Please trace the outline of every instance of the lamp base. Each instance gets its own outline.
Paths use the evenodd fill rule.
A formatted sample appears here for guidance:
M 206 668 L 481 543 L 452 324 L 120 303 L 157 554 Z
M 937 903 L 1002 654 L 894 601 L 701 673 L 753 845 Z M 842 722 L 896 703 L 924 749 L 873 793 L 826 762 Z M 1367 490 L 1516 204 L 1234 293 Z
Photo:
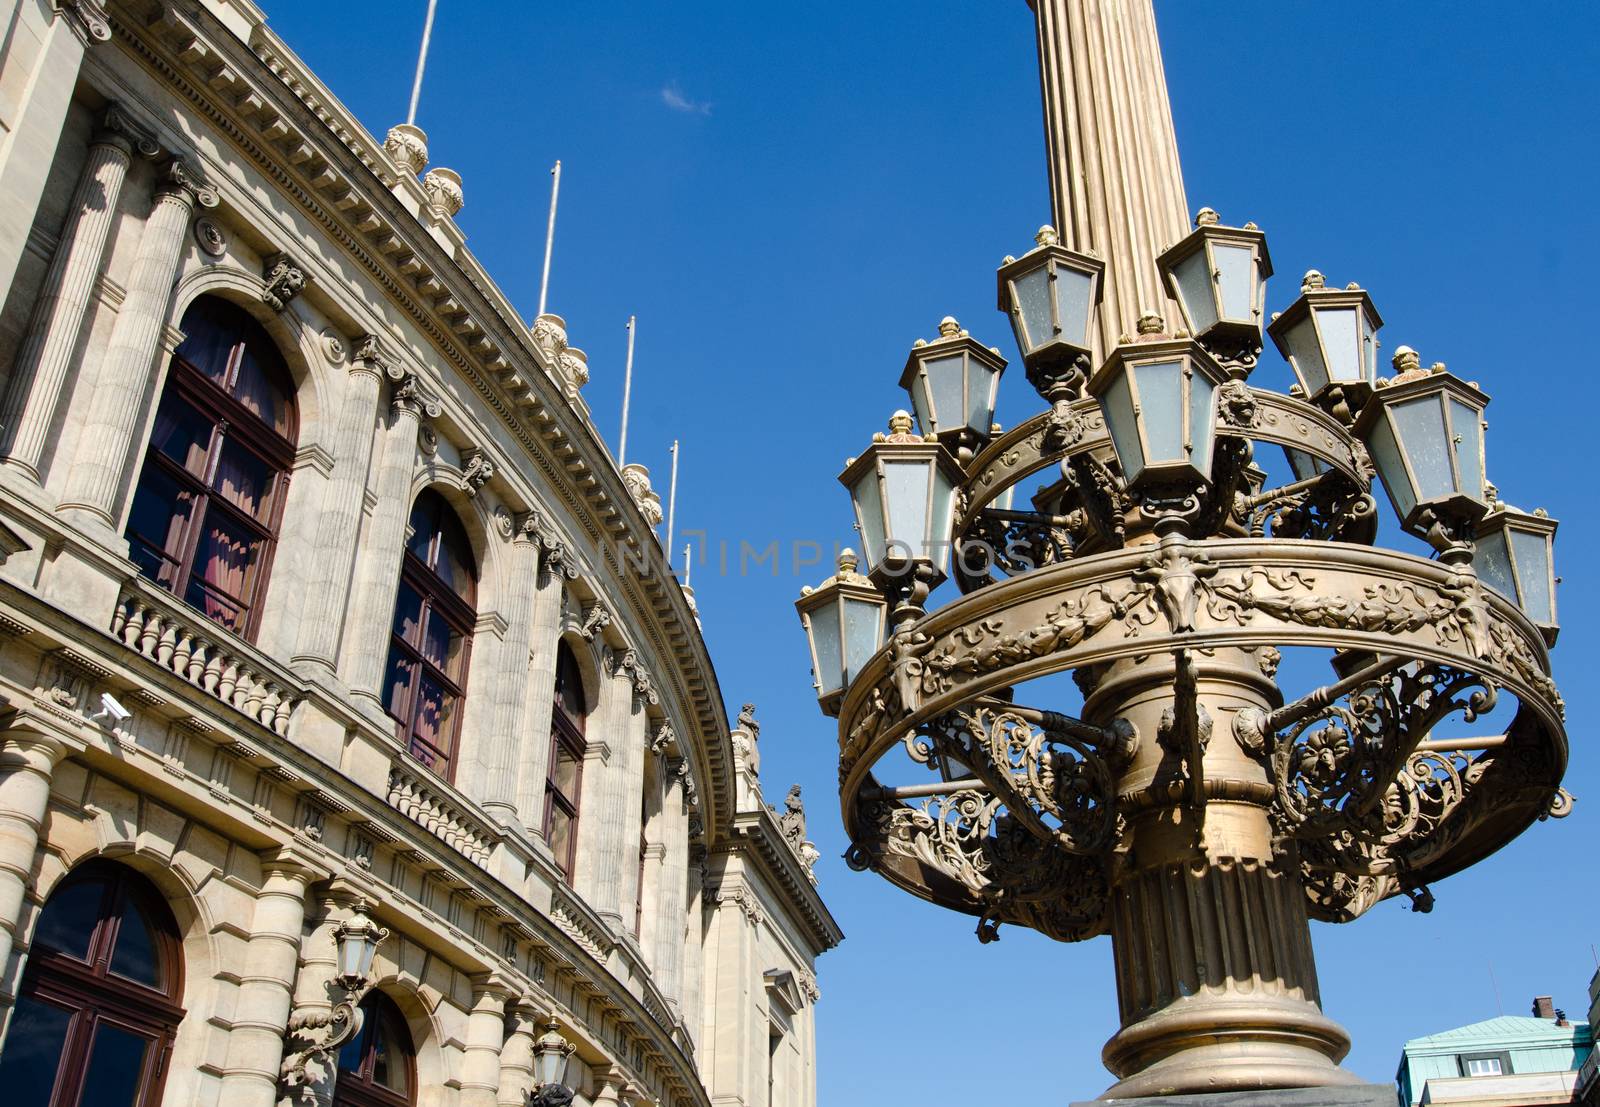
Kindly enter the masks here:
M 1297 1089 L 1259 1090 L 1144 1097 L 1112 1100 L 1104 1099 L 1076 1102 L 1070 1107 L 1103 1107 L 1108 1103 L 1137 1107 L 1394 1107 L 1396 1092 L 1392 1085 L 1368 1084 L 1347 1085 Z

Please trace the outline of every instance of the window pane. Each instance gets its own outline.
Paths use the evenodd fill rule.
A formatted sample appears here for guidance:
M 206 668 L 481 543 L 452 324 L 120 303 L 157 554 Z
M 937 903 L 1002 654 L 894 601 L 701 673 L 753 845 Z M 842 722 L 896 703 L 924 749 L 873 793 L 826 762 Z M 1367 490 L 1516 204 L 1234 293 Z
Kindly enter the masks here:
M 203 525 L 194 559 L 190 585 L 186 601 L 198 608 L 209 618 L 236 632 L 242 631 L 247 608 L 253 597 L 256 564 L 263 543 L 222 516 L 219 511 L 209 512 Z
M 411 660 L 399 651 L 391 647 L 385 684 L 384 704 L 391 715 L 402 721 L 408 717 L 409 693 L 413 673 L 417 663 Z
M 59 888 L 48 900 L 37 923 L 33 940 L 33 947 L 53 950 L 87 962 L 90 941 L 101 911 L 106 885 L 99 879 L 70 881 Z
M 219 384 L 224 384 L 227 366 L 232 349 L 238 338 L 235 319 L 242 312 L 223 301 L 205 297 L 195 301 L 185 314 L 180 325 L 186 339 L 177 347 L 176 354 Z
M 238 441 L 225 439 L 221 446 L 215 475 L 212 485 L 224 499 L 258 519 L 266 521 L 271 509 L 271 494 L 276 471 L 263 459 L 246 449 Z
M 49 1107 L 72 1013 L 25 995 L 15 1004 L 4 1050 L 0 1055 L 0 1081 L 8 1107 Z
M 459 682 L 461 657 L 465 640 L 463 636 L 455 631 L 443 616 L 435 608 L 428 615 L 422 648 L 425 658 L 452 680 Z
M 169 388 L 163 396 L 152 432 L 151 445 L 202 480 L 205 476 L 206 458 L 214 427 L 213 420 L 200 412 Z
M 406 549 L 425 565 L 431 567 L 433 543 L 437 533 L 436 495 L 425 492 L 416 500 L 409 518 L 410 532 Z
M 473 602 L 475 595 L 475 568 L 469 545 L 452 512 L 443 530 L 435 568 L 436 573 L 454 593 L 469 603 Z
M 446 692 L 436 680 L 424 673 L 419 682 L 417 709 L 413 729 L 415 736 L 431 746 L 442 754 L 447 753 L 454 720 L 456 697 Z
M 154 935 L 142 911 L 131 900 L 125 905 L 109 969 L 117 975 L 152 988 L 159 988 L 163 985 L 159 978 L 159 962 Z
M 126 534 L 130 541 L 130 556 L 139 566 L 144 575 L 170 589 L 175 587 L 182 551 L 183 536 L 194 502 L 193 495 L 155 464 L 147 464 L 141 473 L 130 514 Z
M 120 1027 L 102 1023 L 96 1030 L 79 1107 L 132 1107 L 137 1103 L 147 1050 L 154 1044 L 150 1039 Z
M 552 802 L 548 804 L 547 817 L 547 842 L 558 864 L 566 869 L 570 863 L 572 836 L 574 820 Z
M 386 1012 L 375 1009 L 368 1015 L 374 1022 L 374 1047 L 371 1083 L 406 1096 L 409 1091 L 407 1053 L 404 1042 L 399 1039 L 399 1030 L 395 1027 L 393 1017 Z
M 262 364 L 254 343 L 246 346 L 242 355 L 236 383 L 232 391 L 241 404 L 280 434 L 287 437 L 290 429 L 287 416 L 289 405 L 279 386 Z
M 393 634 L 414 647 L 420 646 L 420 630 L 422 619 L 422 596 L 411 586 L 403 580 L 398 587 L 393 628 Z
M 551 784 L 571 805 L 576 806 L 578 799 L 578 789 L 581 776 L 581 758 L 564 743 L 557 741 L 555 745 L 555 756 L 551 776 Z
M 361 1006 L 365 1020 L 361 1033 L 342 1047 L 338 1057 L 337 1066 L 341 1074 L 359 1074 L 361 1069 L 361 1064 L 372 1029 L 370 1023 L 370 1009 L 364 1002 Z M 341 1075 L 340 1080 L 345 1078 Z

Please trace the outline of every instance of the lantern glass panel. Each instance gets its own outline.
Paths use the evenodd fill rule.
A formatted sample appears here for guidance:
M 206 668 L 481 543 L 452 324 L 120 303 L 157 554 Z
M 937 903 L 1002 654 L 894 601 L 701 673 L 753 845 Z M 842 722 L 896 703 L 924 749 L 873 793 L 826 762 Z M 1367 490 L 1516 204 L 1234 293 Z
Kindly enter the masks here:
M 1319 476 L 1330 468 L 1327 462 L 1313 454 L 1285 446 L 1285 454 L 1292 473 L 1297 481 L 1310 479 Z
M 1019 343 L 1026 352 L 1031 352 L 1054 337 L 1048 265 L 1043 266 L 1014 278 L 1013 285 L 1016 304 L 1020 310 Z
M 885 544 L 883 503 L 878 474 L 875 467 L 868 467 L 853 489 L 864 549 L 869 567 L 874 567 L 882 558 Z
M 1362 331 L 1356 307 L 1331 307 L 1313 310 L 1321 331 L 1322 347 L 1326 353 L 1328 374 L 1331 380 L 1339 382 L 1356 382 L 1363 379 L 1364 352 Z
M 1484 535 L 1476 542 L 1474 552 L 1474 567 L 1480 579 L 1502 595 L 1514 601 L 1518 599 L 1510 558 L 1505 529 L 1501 528 Z
M 1189 394 L 1189 413 L 1188 436 L 1191 447 L 1189 460 L 1202 474 L 1209 474 L 1214 430 L 1213 403 L 1215 387 L 1209 378 L 1199 372 L 1191 372 L 1188 378 Z
M 543 1085 L 559 1084 L 565 1074 L 566 1058 L 560 1050 L 550 1049 L 540 1053 L 538 1057 L 539 1083 Z
M 916 403 L 918 417 L 924 430 L 935 433 L 953 429 L 966 421 L 964 375 L 965 357 L 961 354 L 929 359 L 923 365 L 927 400 L 931 403 L 931 410 L 924 412 L 922 403 Z M 913 401 L 917 402 L 917 394 L 923 389 L 913 389 Z
M 1512 558 L 1518 589 L 1518 598 L 1523 611 L 1533 623 L 1550 625 L 1555 623 L 1553 596 L 1551 590 L 1550 544 L 1547 536 L 1541 533 L 1507 527 Z
M 1229 320 L 1254 321 L 1254 250 L 1248 246 L 1243 246 L 1214 243 L 1213 247 L 1217 270 L 1222 317 Z
M 1378 343 L 1376 336 L 1376 329 L 1373 325 L 1372 317 L 1363 310 L 1360 314 L 1360 323 L 1362 335 L 1363 365 L 1364 380 L 1370 382 L 1376 380 L 1378 369 L 1377 361 Z
M 1306 317 L 1289 329 L 1285 337 L 1296 368 L 1307 391 L 1314 394 L 1328 383 L 1329 371 L 1322 355 L 1321 343 L 1315 321 L 1309 312 Z
M 1178 360 L 1137 365 L 1133 367 L 1149 462 L 1186 460 L 1184 424 L 1183 365 Z
M 1401 446 L 1409 462 L 1416 483 L 1415 492 L 1420 500 L 1425 501 L 1447 497 L 1457 490 L 1453 474 L 1448 432 L 1440 395 L 1429 395 L 1395 404 L 1389 410 Z
M 1087 348 L 1091 345 L 1088 334 L 1094 278 L 1091 274 L 1064 267 L 1058 267 L 1056 271 L 1056 294 L 1061 336 L 1067 341 L 1075 345 Z
M 810 611 L 808 619 L 816 668 L 815 675 L 822 694 L 830 694 L 840 690 L 844 666 L 841 650 L 842 645 L 839 605 L 831 601 Z
M 1217 306 L 1212 278 L 1205 248 L 1200 248 L 1174 266 L 1174 277 L 1182 307 L 1192 329 L 1197 334 L 1205 331 L 1217 322 Z
M 966 396 L 964 420 L 969 427 L 983 437 L 989 436 L 993 421 L 997 375 L 984 365 L 969 357 L 967 361 Z
M 1134 413 L 1127 369 L 1123 369 L 1112 380 L 1101 398 L 1114 447 L 1126 478 L 1131 482 L 1146 465 Z
M 947 564 L 951 540 L 952 517 L 954 486 L 940 466 L 932 465 L 932 513 L 927 533 L 928 548 L 924 554 L 943 571 Z
M 897 554 L 910 557 L 923 556 L 927 532 L 929 461 L 886 461 L 884 465 L 888 528 L 887 541 Z
M 343 977 L 355 977 L 361 975 L 361 956 L 362 942 L 351 934 L 345 934 L 340 937 L 338 944 L 339 975 Z
M 844 613 L 844 684 L 848 685 L 879 647 L 882 639 L 884 611 L 883 605 L 860 600 L 845 599 L 843 603 Z
M 1483 493 L 1484 471 L 1481 443 L 1481 418 L 1476 410 L 1452 397 L 1448 402 L 1450 411 L 1451 435 L 1460 480 L 1459 491 L 1474 498 L 1481 498 Z
M 1417 499 L 1388 418 L 1379 418 L 1374 422 L 1369 436 L 1368 447 L 1375 465 L 1401 519 L 1405 519 L 1416 506 Z

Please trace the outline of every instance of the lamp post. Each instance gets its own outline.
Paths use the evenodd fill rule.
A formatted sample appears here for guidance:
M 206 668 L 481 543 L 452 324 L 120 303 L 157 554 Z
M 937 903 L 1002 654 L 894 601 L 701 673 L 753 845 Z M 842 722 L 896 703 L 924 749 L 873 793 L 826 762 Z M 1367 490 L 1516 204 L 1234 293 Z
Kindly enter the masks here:
M 1484 392 L 1400 347 L 1391 380 L 1376 376 L 1377 314 L 1365 292 L 1311 280 L 1268 330 L 1288 365 L 1259 369 L 1269 259 L 1260 229 L 1224 227 L 1204 208 L 1191 235 L 1158 256 L 1100 261 L 1044 237 L 1037 249 L 1001 268 L 999 299 L 1045 409 L 1004 433 L 979 434 L 992 393 L 958 406 L 936 399 L 928 358 L 961 355 L 994 365 L 960 329 L 915 352 L 905 375 L 927 435 L 903 411 L 844 472 L 869 572 L 842 558 L 836 576 L 798 600 L 823 713 L 837 717 L 841 806 L 852 867 L 873 870 L 918 897 L 976 916 L 981 941 L 1019 925 L 1068 943 L 1110 935 L 1122 1024 L 1103 1050 L 1115 1100 L 1197 1093 L 1327 1087 L 1327 1103 L 1388 1103 L 1393 1090 L 1364 1088 L 1340 1065 L 1350 1038 L 1322 1011 L 1308 919 L 1347 923 L 1392 896 L 1431 906 L 1431 885 L 1484 858 L 1545 817 L 1566 815 L 1564 707 L 1550 674 L 1548 647 L 1555 639 L 1554 521 L 1499 504 L 1484 478 Z M 1135 274 L 1164 272 L 1183 319 L 1171 330 L 1151 312 L 1091 370 L 1102 271 Z M 1011 527 L 998 573 L 954 572 L 958 595 L 932 606 L 951 551 L 993 540 L 998 521 Z M 1403 529 L 1431 544 L 1434 557 L 1376 546 L 1375 472 Z M 1327 658 L 1326 683 L 1306 688 L 1301 665 L 1279 674 L 1284 649 Z M 1484 720 L 1499 705 L 1495 736 L 1442 737 Z M 1282 451 L 1291 472 L 1279 484 L 1256 462 Z M 1048 677 L 1071 673 L 1075 696 Z
M 366 905 L 358 901 L 351 916 L 336 927 L 332 935 L 335 945 L 335 975 L 331 985 L 339 995 L 329 1012 L 296 1013 L 288 1019 L 286 1048 L 280 1072 L 280 1083 L 288 1094 L 315 1081 L 307 1066 L 314 1061 L 320 1062 L 326 1078 L 332 1057 L 360 1033 L 364 1020 L 359 1005 L 372 986 L 371 975 L 377 949 L 390 933 L 388 929 L 378 926 L 366 913 Z

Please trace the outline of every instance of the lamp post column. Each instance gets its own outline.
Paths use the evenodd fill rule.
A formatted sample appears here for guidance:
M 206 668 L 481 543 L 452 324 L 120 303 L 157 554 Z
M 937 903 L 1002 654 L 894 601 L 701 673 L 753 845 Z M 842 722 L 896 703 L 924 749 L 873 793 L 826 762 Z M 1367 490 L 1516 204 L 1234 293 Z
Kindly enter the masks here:
M 46 273 L 25 342 L 17 360 L 0 419 L 5 461 L 37 483 L 41 458 L 72 361 L 134 151 L 152 158 L 158 149 L 152 137 L 131 121 L 117 103 L 106 107 L 68 209 L 68 221 Z
M 145 225 L 139 249 L 95 385 L 62 500 L 62 511 L 82 514 L 105 526 L 116 526 L 116 498 L 152 368 L 167 315 L 178 262 L 194 206 L 213 207 L 219 200 L 187 162 L 175 158 L 168 164 L 151 213 Z
M 1142 743 L 1117 785 L 1127 817 L 1128 862 L 1111 891 L 1111 928 L 1122 1026 L 1102 1054 L 1109 1070 L 1123 1079 L 1106 1094 L 1115 1098 L 1357 1083 L 1356 1077 L 1336 1065 L 1350 1047 L 1345 1031 L 1321 1012 L 1303 890 L 1291 853 L 1275 852 L 1268 810 L 1274 790 L 1264 767 L 1248 755 L 1233 733 L 1232 720 L 1241 710 L 1268 710 L 1279 700 L 1273 683 L 1248 651 L 1224 647 L 1190 661 L 1161 656 L 1113 663 L 1106 668 L 1085 706 L 1085 717 L 1105 723 L 1120 717 L 1157 740 Z M 1174 692 L 1192 678 L 1197 708 L 1185 721 L 1184 699 Z M 1197 779 L 1188 761 L 1197 744 L 1203 751 Z
M 1099 255 L 1107 264 L 1096 363 L 1115 345 L 1118 334 L 1129 332 L 1142 310 L 1159 310 L 1166 299 L 1154 262 L 1155 257 L 1186 234 L 1188 218 L 1178 153 L 1151 0 L 1028 0 L 1035 13 L 1053 215 L 1063 245 Z

